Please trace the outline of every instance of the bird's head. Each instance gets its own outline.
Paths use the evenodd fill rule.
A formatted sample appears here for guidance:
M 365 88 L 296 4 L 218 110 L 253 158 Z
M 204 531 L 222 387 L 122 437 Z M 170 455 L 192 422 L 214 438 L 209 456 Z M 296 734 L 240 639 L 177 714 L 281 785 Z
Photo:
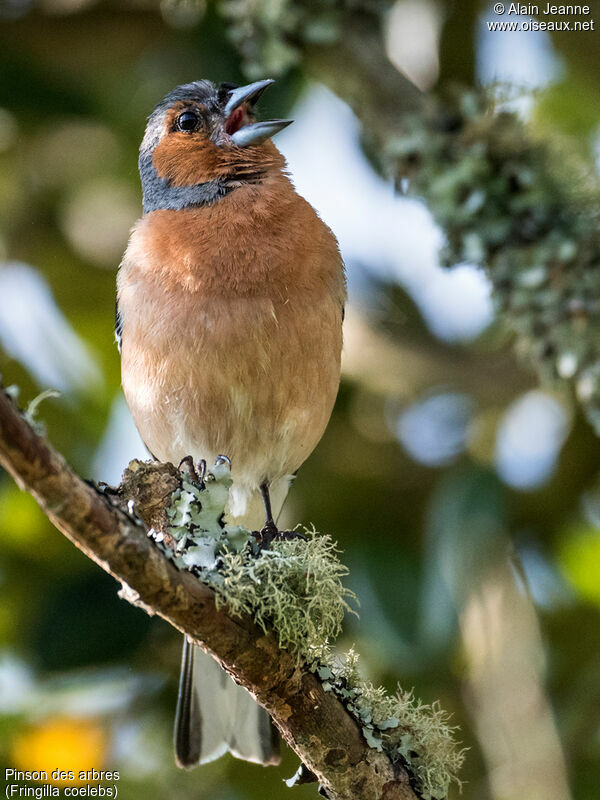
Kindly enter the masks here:
M 240 87 L 225 82 L 218 87 L 206 79 L 180 86 L 164 97 L 150 116 L 140 150 L 139 165 L 144 197 L 144 211 L 150 211 L 162 208 L 175 209 L 210 204 L 244 183 L 258 183 L 271 170 L 284 167 L 284 160 L 269 139 L 293 121 L 280 119 L 257 122 L 254 115 L 254 107 L 261 94 L 273 81 L 268 79 Z

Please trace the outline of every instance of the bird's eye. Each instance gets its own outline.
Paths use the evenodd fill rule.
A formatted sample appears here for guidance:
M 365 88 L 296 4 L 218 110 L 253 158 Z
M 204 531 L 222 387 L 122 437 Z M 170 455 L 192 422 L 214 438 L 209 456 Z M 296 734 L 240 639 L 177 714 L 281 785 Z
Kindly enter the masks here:
M 181 113 L 176 120 L 177 129 L 180 131 L 189 133 L 194 131 L 197 129 L 199 122 L 198 114 L 188 110 Z

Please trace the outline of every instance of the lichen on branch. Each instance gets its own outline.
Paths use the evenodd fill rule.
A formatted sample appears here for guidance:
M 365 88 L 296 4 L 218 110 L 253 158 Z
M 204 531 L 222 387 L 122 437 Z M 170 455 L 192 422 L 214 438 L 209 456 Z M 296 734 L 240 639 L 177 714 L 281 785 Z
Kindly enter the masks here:
M 344 616 L 356 599 L 353 592 L 343 586 L 341 578 L 349 572 L 338 558 L 337 550 L 330 537 L 307 530 L 290 538 L 276 538 L 269 548 L 261 548 L 256 534 L 242 527 L 225 524 L 223 519 L 232 480 L 227 462 L 220 461 L 207 471 L 199 484 L 185 474 L 174 475 L 170 495 L 164 494 L 164 483 L 160 489 L 165 512 L 157 515 L 154 492 L 147 492 L 152 483 L 142 476 L 162 476 L 154 463 L 136 461 L 132 461 L 125 473 L 121 493 L 126 497 L 134 485 L 146 487 L 146 497 L 142 501 L 138 493 L 133 508 L 150 528 L 150 532 L 157 544 L 179 568 L 188 570 L 215 591 L 217 607 L 223 606 L 234 616 L 250 615 L 263 630 L 274 629 L 281 647 L 291 650 L 305 663 L 310 663 L 325 653 L 328 646 L 340 633 Z
M 459 773 L 465 758 L 465 751 L 459 748 L 455 739 L 456 728 L 450 725 L 448 716 L 437 703 L 427 706 L 415 698 L 412 692 L 404 691 L 399 684 L 395 694 L 391 695 L 381 686 L 375 686 L 361 677 L 358 667 L 359 655 L 353 649 L 341 657 L 329 653 L 317 670 L 326 690 L 334 692 L 362 726 L 362 732 L 371 747 L 386 753 L 394 763 L 402 763 L 412 775 L 418 792 L 423 800 L 445 800 L 452 782 L 460 786 Z
M 492 107 L 488 96 L 471 92 L 459 92 L 445 103 L 432 103 L 424 113 L 407 118 L 404 130 L 389 138 L 386 153 L 389 169 L 398 179 L 409 179 L 409 191 L 423 198 L 444 232 L 446 243 L 442 256 L 446 264 L 473 263 L 485 268 L 490 277 L 500 319 L 515 333 L 517 350 L 536 368 L 542 380 L 558 388 L 572 386 L 590 422 L 600 431 L 600 186 L 591 168 L 560 142 L 537 136 L 516 113 Z
M 351 609 L 357 598 L 340 580 L 349 572 L 338 558 L 338 552 L 330 537 L 306 530 L 301 537 L 275 539 L 268 550 L 260 548 L 258 532 L 224 524 L 223 519 L 232 480 L 228 465 L 221 460 L 196 483 L 188 475 L 175 476 L 170 497 L 161 492 L 166 511 L 157 518 L 155 505 L 151 506 L 155 525 L 150 532 L 159 546 L 179 568 L 188 570 L 216 592 L 217 606 L 223 605 L 232 616 L 242 617 L 248 614 L 266 632 L 272 628 L 278 638 L 280 647 L 289 650 L 317 676 L 326 692 L 334 693 L 357 722 L 369 747 L 386 754 L 392 762 L 402 765 L 411 776 L 414 787 L 423 800 L 444 800 L 451 782 L 459 783 L 457 776 L 465 756 L 455 742 L 454 730 L 438 705 L 426 706 L 401 689 L 391 697 L 385 690 L 361 679 L 358 668 L 358 655 L 353 651 L 341 659 L 332 653 L 332 645 L 340 632 L 344 614 Z M 125 473 L 123 486 L 152 485 L 143 476 L 161 475 L 155 463 L 134 461 Z M 147 501 L 140 503 L 138 491 L 137 513 L 148 522 Z

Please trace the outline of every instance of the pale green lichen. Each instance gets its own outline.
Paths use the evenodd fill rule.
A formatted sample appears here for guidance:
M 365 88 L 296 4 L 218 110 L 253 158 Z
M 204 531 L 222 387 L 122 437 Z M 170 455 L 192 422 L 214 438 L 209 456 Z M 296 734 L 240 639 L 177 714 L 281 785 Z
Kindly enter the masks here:
M 334 692 L 357 721 L 369 746 L 386 753 L 391 760 L 405 765 L 422 800 L 444 800 L 451 782 L 459 783 L 457 775 L 464 758 L 454 739 L 454 731 L 438 704 L 425 706 L 401 689 L 393 696 L 361 679 L 358 669 L 358 656 L 353 650 L 342 659 L 331 656 L 330 646 L 340 632 L 344 615 L 356 600 L 354 594 L 343 586 L 342 579 L 349 571 L 338 559 L 338 551 L 330 537 L 306 530 L 301 538 L 275 539 L 269 548 L 261 550 L 253 533 L 243 528 L 225 525 L 223 520 L 231 479 L 227 464 L 219 463 L 207 474 L 202 486 L 184 477 L 180 488 L 174 493 L 167 514 L 170 524 L 165 532 L 175 543 L 174 551 L 166 547 L 163 534 L 155 534 L 157 542 L 181 568 L 188 569 L 215 590 L 217 605 L 224 606 L 234 615 L 250 615 L 264 631 L 275 630 L 281 647 L 291 651 L 319 677 L 325 690 Z
M 213 570 L 216 566 L 218 557 L 229 550 L 244 547 L 249 540 L 249 532 L 240 535 L 240 528 L 224 527 L 221 521 L 228 498 L 229 488 L 232 482 L 231 475 L 226 463 L 217 463 L 207 475 L 202 486 L 196 484 L 184 477 L 182 481 L 182 487 L 174 493 L 167 514 L 171 522 L 167 532 L 176 542 L 175 555 L 176 563 L 189 569 L 204 570 Z M 204 579 L 204 574 L 198 574 Z
M 415 699 L 412 692 L 405 692 L 399 687 L 395 695 L 389 695 L 383 687 L 377 687 L 361 678 L 358 669 L 358 654 L 352 650 L 343 658 L 328 656 L 315 668 L 327 691 L 333 691 L 357 720 L 369 746 L 388 755 L 392 761 L 403 763 L 413 777 L 416 789 L 423 800 L 445 800 L 451 783 L 459 785 L 458 774 L 464 761 L 465 751 L 459 748 L 454 736 L 456 728 L 449 725 L 448 716 L 437 703 L 426 705 Z
M 406 129 L 387 141 L 388 169 L 397 177 L 410 179 L 409 191 L 423 197 L 445 234 L 446 246 L 442 255 L 447 265 L 466 262 L 482 265 L 489 275 L 502 321 L 516 334 L 516 348 L 553 387 L 571 386 L 591 423 L 600 431 L 600 186 L 593 169 L 555 139 L 541 138 L 514 113 L 490 106 L 490 96 L 465 91 L 444 104 L 432 103 L 428 112 L 406 119 Z
M 330 538 L 307 530 L 300 538 L 276 539 L 269 549 L 261 550 L 252 532 L 238 526 L 224 525 L 222 521 L 232 477 L 226 464 L 220 462 L 207 473 L 203 488 L 184 477 L 181 488 L 174 493 L 167 515 L 171 522 L 166 533 L 176 541 L 173 559 L 177 565 L 190 570 L 215 590 L 217 606 L 226 606 L 233 615 L 250 614 L 264 631 L 271 627 L 276 631 L 281 646 L 295 652 L 300 660 L 315 659 L 323 652 L 323 648 L 339 634 L 344 614 L 351 609 L 349 603 L 355 599 L 353 593 L 343 586 L 341 579 L 349 571 L 338 559 L 336 547 Z
M 281 647 L 295 651 L 303 661 L 314 659 L 323 653 L 329 641 L 333 641 L 339 634 L 345 613 L 351 610 L 350 602 L 355 599 L 353 593 L 343 586 L 341 579 L 349 570 L 338 560 L 336 547 L 329 537 L 305 530 L 306 539 L 275 540 L 269 550 L 263 550 L 256 558 L 251 549 L 224 553 L 216 578 L 211 580 L 219 604 L 224 604 L 235 614 L 249 613 L 264 630 L 272 626 L 277 633 Z

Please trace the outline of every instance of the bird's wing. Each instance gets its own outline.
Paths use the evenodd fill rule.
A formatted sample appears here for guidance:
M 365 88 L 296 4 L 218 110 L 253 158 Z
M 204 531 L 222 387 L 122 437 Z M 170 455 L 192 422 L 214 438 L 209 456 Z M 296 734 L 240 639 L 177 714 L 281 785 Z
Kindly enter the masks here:
M 119 352 L 121 352 L 121 348 L 123 328 L 123 317 L 119 310 L 118 297 L 115 304 L 115 337 L 117 344 Z

